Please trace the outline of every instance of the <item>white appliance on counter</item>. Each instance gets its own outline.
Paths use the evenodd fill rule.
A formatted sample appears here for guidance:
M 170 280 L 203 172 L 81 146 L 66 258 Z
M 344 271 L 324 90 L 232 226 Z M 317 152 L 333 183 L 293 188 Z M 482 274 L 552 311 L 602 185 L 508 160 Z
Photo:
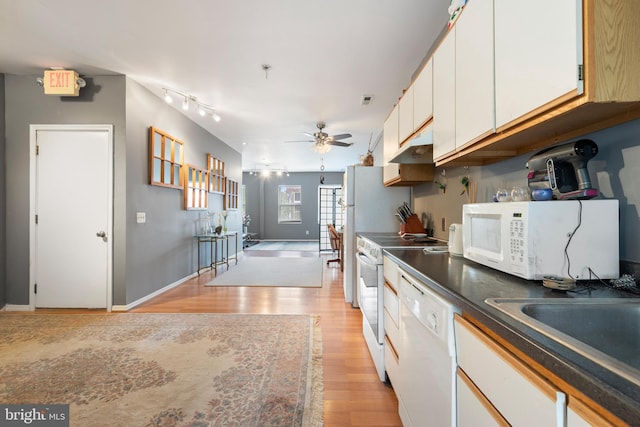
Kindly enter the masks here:
M 584 280 L 593 278 L 610 279 L 619 277 L 619 213 L 618 200 L 560 200 L 554 201 L 512 202 L 470 204 L 463 205 L 463 249 L 465 258 L 507 273 L 530 280 L 541 280 L 546 276 Z
M 410 202 L 411 193 L 409 188 L 403 187 L 384 187 L 383 182 L 383 167 L 371 167 L 354 165 L 347 167 L 344 175 L 343 190 L 344 223 L 343 230 L 344 254 L 344 262 L 343 283 L 346 302 L 351 303 L 354 307 L 358 307 L 357 288 L 358 284 L 356 262 L 356 233 L 371 232 L 390 232 L 397 233 L 400 228 L 400 224 L 395 214 L 396 208 L 406 202 Z

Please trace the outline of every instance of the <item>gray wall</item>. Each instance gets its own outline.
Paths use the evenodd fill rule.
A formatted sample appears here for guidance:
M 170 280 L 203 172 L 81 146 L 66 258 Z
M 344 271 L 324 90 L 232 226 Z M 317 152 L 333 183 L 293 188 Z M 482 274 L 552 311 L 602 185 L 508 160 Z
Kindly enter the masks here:
M 599 154 L 588 163 L 591 180 L 594 186 L 600 190 L 601 197 L 618 199 L 620 203 L 620 255 L 622 260 L 636 262 L 640 262 L 640 222 L 638 212 L 640 201 L 640 119 L 588 135 L 576 139 L 589 138 L 596 142 L 599 148 Z M 489 202 L 499 186 L 510 189 L 514 186 L 527 186 L 526 162 L 533 152 L 513 159 L 482 167 L 457 168 L 437 167 L 435 180 L 448 183 L 444 195 L 433 182 L 414 187 L 414 205 L 419 216 L 423 218 L 432 217 L 435 224 L 435 237 L 448 239 L 448 230 L 441 231 L 441 218 L 445 218 L 446 224 L 462 222 L 462 205 L 467 202 L 467 194 L 460 195 L 462 188 L 459 180 L 465 175 L 470 177 L 471 182 L 477 183 L 477 202 Z
M 148 126 L 153 125 L 185 141 L 185 161 L 202 168 L 206 167 L 206 153 L 211 153 L 225 160 L 227 176 L 241 182 L 241 155 L 191 121 L 138 84 L 123 76 L 105 76 L 87 77 L 88 86 L 82 90 L 79 98 L 64 98 L 44 95 L 41 87 L 36 86 L 35 76 L 5 75 L 6 126 L 2 135 L 6 135 L 5 160 L 7 181 L 2 190 L 6 191 L 5 207 L 0 215 L 6 213 L 6 238 L 3 248 L 6 265 L 6 304 L 27 305 L 29 299 L 29 124 L 74 124 L 105 123 L 114 125 L 114 224 L 113 305 L 122 305 L 130 303 L 187 276 L 195 271 L 197 263 L 193 238 L 195 223 L 205 212 L 183 210 L 183 193 L 179 190 L 148 186 Z M 222 211 L 222 196 L 211 194 L 209 211 Z M 229 216 L 229 230 L 241 231 L 239 214 Z M 139 211 L 147 213 L 147 224 L 136 224 L 134 214 Z
M 289 176 L 284 175 L 280 177 L 273 176 L 266 178 L 259 175 L 251 175 L 245 172 L 243 176 L 243 183 L 245 184 L 247 213 L 251 216 L 251 222 L 248 231 L 258 233 L 260 239 L 273 240 L 319 240 L 318 211 L 318 187 L 320 183 L 320 175 L 324 176 L 324 185 L 342 185 L 343 179 L 343 172 L 291 172 Z M 278 205 L 277 193 L 279 185 L 302 185 L 302 224 L 278 224 Z M 309 235 L 305 234 L 308 229 Z
M 4 307 L 6 300 L 6 285 L 5 262 L 5 247 L 4 242 L 6 241 L 5 234 L 5 211 L 6 207 L 5 198 L 5 185 L 0 185 L 0 308 Z M 5 105 L 4 74 L 0 74 L 0 182 L 7 183 L 5 169 Z
M 127 129 L 126 176 L 126 259 L 127 263 L 126 276 L 127 290 L 126 301 L 130 303 L 195 272 L 197 268 L 197 252 L 193 237 L 199 217 L 207 216 L 207 211 L 188 211 L 183 209 L 183 191 L 174 189 L 148 185 L 148 127 L 152 125 L 183 141 L 185 145 L 185 163 L 206 169 L 207 152 L 225 161 L 225 173 L 229 178 L 242 183 L 241 154 L 231 148 L 135 82 L 127 79 L 126 110 Z M 241 215 L 239 210 L 230 212 L 227 218 L 228 230 L 241 232 Z M 209 194 L 209 212 L 220 213 L 223 207 L 222 194 Z M 136 212 L 146 212 L 146 224 L 136 224 Z M 118 295 L 118 300 L 123 301 L 122 295 Z
M 25 76 L 5 75 L 6 140 L 6 226 L 6 303 L 25 305 L 29 303 L 29 161 L 29 124 L 89 124 L 93 123 L 114 125 L 114 149 L 116 159 L 123 158 L 126 149 L 125 130 L 125 78 L 121 76 L 112 76 L 87 78 L 87 87 L 82 90 L 79 98 L 65 98 L 43 95 L 43 89 L 35 83 L 36 76 Z M 114 163 L 114 171 L 116 179 L 114 188 L 115 204 L 114 229 L 122 229 L 122 216 L 117 213 L 124 211 L 123 198 L 125 190 L 122 185 L 124 163 Z M 117 256 L 114 260 L 114 290 L 125 288 L 120 271 L 124 271 L 125 266 Z M 114 252 L 118 254 L 124 251 L 123 239 L 115 235 Z

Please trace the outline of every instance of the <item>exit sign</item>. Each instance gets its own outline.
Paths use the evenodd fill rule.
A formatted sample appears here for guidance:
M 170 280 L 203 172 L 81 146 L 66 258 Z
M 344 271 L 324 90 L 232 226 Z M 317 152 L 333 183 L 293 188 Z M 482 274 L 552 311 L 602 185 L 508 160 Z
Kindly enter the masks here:
M 77 71 L 71 70 L 58 69 L 54 70 L 44 70 L 44 93 L 48 95 L 73 96 L 78 96 L 80 87 L 77 83 L 78 75 Z

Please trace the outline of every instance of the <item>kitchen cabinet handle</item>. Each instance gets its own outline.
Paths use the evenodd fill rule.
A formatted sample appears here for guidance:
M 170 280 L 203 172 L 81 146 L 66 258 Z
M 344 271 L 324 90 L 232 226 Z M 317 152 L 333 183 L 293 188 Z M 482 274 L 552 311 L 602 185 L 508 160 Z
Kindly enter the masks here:
M 412 283 L 410 284 L 422 295 L 424 295 L 424 292 L 414 284 Z
M 424 295 L 424 292 L 418 287 L 408 279 L 408 278 L 403 275 L 401 275 L 402 279 L 403 279 L 413 287 L 422 295 Z
M 364 253 L 360 252 L 358 254 L 358 258 L 361 262 L 370 266 L 376 266 L 376 264 L 371 262 L 366 256 Z

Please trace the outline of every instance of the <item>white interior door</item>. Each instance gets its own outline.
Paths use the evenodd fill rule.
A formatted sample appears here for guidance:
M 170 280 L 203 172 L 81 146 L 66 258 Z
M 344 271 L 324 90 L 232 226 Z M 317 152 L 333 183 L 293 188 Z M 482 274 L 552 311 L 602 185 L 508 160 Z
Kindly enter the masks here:
M 112 126 L 32 126 L 32 144 L 35 138 L 35 196 L 32 200 L 32 207 L 35 211 L 34 242 L 34 265 L 32 281 L 34 287 L 35 307 L 64 308 L 111 308 L 111 270 L 112 150 Z

